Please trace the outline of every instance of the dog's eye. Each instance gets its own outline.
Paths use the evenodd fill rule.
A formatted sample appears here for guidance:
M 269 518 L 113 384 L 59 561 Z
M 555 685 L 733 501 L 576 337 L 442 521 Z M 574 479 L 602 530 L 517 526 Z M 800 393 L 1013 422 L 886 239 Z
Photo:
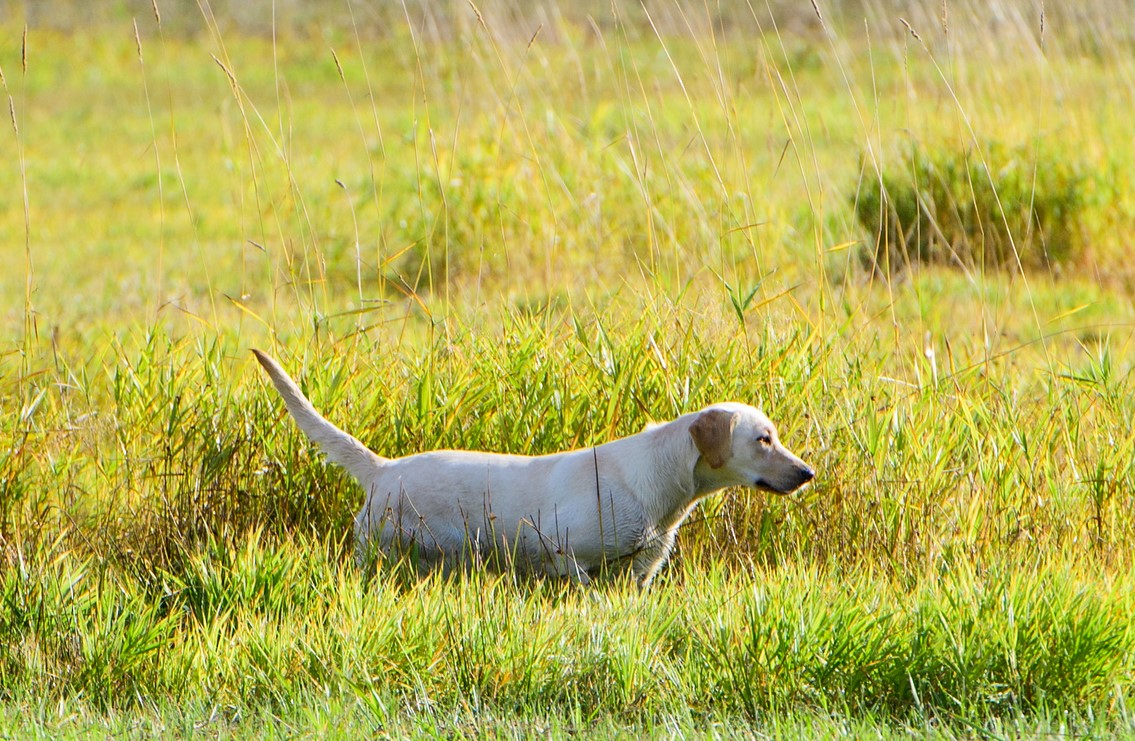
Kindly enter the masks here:
M 767 434 L 762 434 L 757 437 L 757 442 L 761 444 L 767 446 L 772 444 L 772 440 L 771 435 Z

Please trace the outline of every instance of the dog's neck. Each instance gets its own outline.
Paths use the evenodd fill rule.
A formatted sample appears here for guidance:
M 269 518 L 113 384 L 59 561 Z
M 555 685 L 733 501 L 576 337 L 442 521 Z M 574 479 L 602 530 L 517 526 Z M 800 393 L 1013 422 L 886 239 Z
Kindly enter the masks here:
M 644 468 L 651 480 L 649 485 L 655 496 L 648 499 L 639 496 L 640 502 L 649 518 L 659 530 L 668 530 L 680 522 L 700 499 L 720 487 L 706 488 L 698 478 L 695 471 L 697 462 L 700 457 L 689 431 L 694 415 L 687 415 L 648 430 L 644 434 L 657 436 L 657 443 L 649 447 L 649 459 Z

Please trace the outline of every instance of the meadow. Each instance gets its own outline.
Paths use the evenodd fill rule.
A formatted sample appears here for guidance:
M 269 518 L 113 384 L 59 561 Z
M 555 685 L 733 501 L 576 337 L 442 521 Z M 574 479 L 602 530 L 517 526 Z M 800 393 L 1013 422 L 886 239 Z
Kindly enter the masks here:
M 1135 12 L 1109 0 L 1056 9 L 1028 2 L 930 4 L 901 12 L 880 2 L 649 5 L 525 3 L 124 3 L 106 7 L 49 2 L 0 8 L 0 63 L 7 114 L 0 130 L 0 343 L 0 735 L 433 736 L 936 736 L 1135 735 L 1135 429 L 1135 270 L 1131 261 Z M 362 570 L 352 562 L 350 526 L 361 492 L 302 439 L 251 358 L 252 346 L 275 354 L 327 417 L 388 457 L 445 447 L 540 453 L 599 443 L 722 399 L 761 405 L 819 477 L 791 498 L 738 490 L 709 498 L 682 532 L 675 557 L 646 593 L 617 578 L 586 588 L 495 574 L 419 579 L 397 565 Z

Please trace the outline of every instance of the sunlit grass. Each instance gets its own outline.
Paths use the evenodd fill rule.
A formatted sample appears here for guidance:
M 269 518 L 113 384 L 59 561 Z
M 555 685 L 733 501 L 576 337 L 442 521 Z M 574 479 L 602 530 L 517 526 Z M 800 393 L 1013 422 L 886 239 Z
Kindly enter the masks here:
M 10 269 L 0 275 L 6 345 L 0 364 L 0 733 L 221 733 L 562 734 L 999 735 L 1131 733 L 1135 456 L 1132 332 L 1128 115 L 1119 103 L 1132 69 L 1121 38 L 1100 32 L 1095 47 L 1053 15 L 1042 50 L 1025 14 L 992 31 L 964 7 L 948 19 L 867 12 L 825 7 L 825 20 L 727 12 L 712 27 L 701 6 L 664 11 L 526 16 L 495 5 L 445 26 L 428 15 L 390 16 L 386 34 L 329 22 L 323 33 L 249 37 L 200 20 L 131 23 L 110 14 L 90 33 L 3 26 L 0 62 L 12 114 L 0 138 L 0 227 Z M 307 445 L 251 362 L 248 347 L 271 349 L 328 417 L 386 456 L 446 447 L 541 453 L 598 443 L 722 399 L 761 405 L 820 477 L 795 498 L 734 491 L 708 501 L 681 534 L 676 557 L 647 594 L 615 580 L 588 590 L 491 574 L 418 580 L 397 567 L 369 574 L 351 562 L 350 523 L 361 493 Z M 898 166 L 913 143 L 986 155 L 989 142 L 1076 160 L 1102 186 L 1083 207 L 1084 252 L 1057 270 L 914 265 L 889 276 L 864 268 L 855 194 Z

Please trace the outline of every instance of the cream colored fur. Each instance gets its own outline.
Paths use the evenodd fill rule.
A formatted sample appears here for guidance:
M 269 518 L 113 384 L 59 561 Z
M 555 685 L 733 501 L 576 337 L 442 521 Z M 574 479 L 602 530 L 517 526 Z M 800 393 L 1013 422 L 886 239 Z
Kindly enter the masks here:
M 569 577 L 584 582 L 602 568 L 629 569 L 640 586 L 647 586 L 670 554 L 678 527 L 702 497 L 729 486 L 747 486 L 789 494 L 813 478 L 813 470 L 780 443 L 772 423 L 758 409 L 739 403 L 720 403 L 633 435 L 590 448 L 539 456 L 444 450 L 391 459 L 381 457 L 322 417 L 274 359 L 253 350 L 302 431 L 325 452 L 329 460 L 345 468 L 361 485 L 367 497 L 355 520 L 356 549 L 361 561 L 373 546 L 388 554 L 410 555 L 421 568 L 469 568 L 480 564 Z

